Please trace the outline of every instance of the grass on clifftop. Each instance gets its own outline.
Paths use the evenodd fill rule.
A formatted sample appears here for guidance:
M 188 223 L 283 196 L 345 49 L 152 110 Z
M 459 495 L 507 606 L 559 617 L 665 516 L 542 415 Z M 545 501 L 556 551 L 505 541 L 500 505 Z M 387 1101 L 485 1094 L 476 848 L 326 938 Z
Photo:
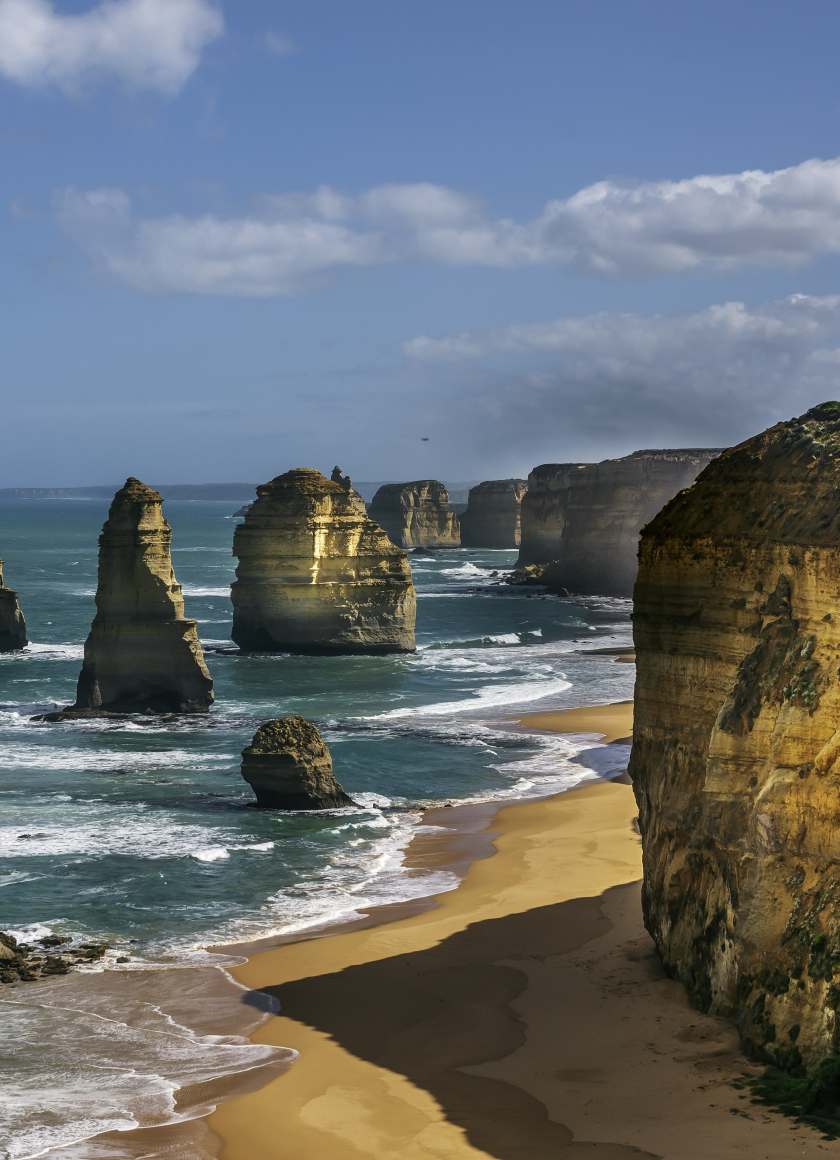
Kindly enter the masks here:
M 840 1057 L 832 1057 L 823 1061 L 811 1077 L 797 1077 L 774 1067 L 768 1067 L 760 1078 L 751 1082 L 750 1086 L 756 1098 L 752 1102 L 770 1107 L 822 1131 L 825 1139 L 840 1139 Z

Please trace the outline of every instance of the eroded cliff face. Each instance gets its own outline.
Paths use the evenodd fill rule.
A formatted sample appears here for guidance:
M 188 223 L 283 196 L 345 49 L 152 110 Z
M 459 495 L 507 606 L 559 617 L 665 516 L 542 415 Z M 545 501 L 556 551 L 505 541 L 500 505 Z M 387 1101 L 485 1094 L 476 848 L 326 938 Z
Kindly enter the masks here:
M 72 712 L 206 712 L 213 699 L 212 685 L 197 634 L 195 621 L 184 617 L 183 597 L 173 571 L 170 554 L 171 529 L 161 512 L 161 495 L 132 476 L 114 498 L 101 535 L 96 599 L 97 613 L 85 645 L 84 664 L 78 681 L 77 700 Z
M 439 482 L 432 479 L 402 484 L 387 484 L 378 489 L 369 508 L 370 518 L 376 521 L 394 543 L 403 548 L 430 547 L 454 548 L 460 546 L 460 528 L 458 518 L 450 508 L 447 489 Z
M 242 775 L 255 792 L 258 805 L 267 808 L 295 810 L 336 808 L 355 805 L 334 776 L 331 755 L 317 728 L 299 715 L 268 721 L 257 730 L 251 744 L 243 752 Z
M 315 653 L 381 653 L 413 651 L 416 598 L 407 557 L 366 514 L 363 498 L 312 469 L 292 470 L 257 488 L 258 497 L 235 531 L 233 553 L 240 559 L 231 593 L 234 608 L 233 639 L 243 650 Z
M 527 492 L 522 501 L 520 556 L 516 566 L 524 582 L 537 582 L 578 594 L 630 596 L 636 576 L 639 530 L 680 490 L 689 486 L 720 449 L 641 450 L 623 458 L 594 463 L 545 464 L 529 474 Z
M 7 587 L 3 581 L 3 561 L 0 559 L 0 652 L 7 652 L 22 649 L 27 643 L 25 622 L 24 617 L 19 607 L 17 592 Z
M 517 479 L 486 481 L 470 489 L 468 507 L 460 518 L 461 546 L 500 549 L 520 547 L 521 502 L 528 487 L 526 481 Z
M 668 970 L 684 981 L 701 1008 L 734 1017 L 748 1046 L 788 1070 L 812 1066 L 840 1047 L 840 521 L 840 404 L 830 402 L 725 452 L 706 469 L 692 488 L 674 498 L 642 532 L 634 608 L 634 634 L 638 667 L 631 774 L 639 806 L 644 855 L 644 916 Z

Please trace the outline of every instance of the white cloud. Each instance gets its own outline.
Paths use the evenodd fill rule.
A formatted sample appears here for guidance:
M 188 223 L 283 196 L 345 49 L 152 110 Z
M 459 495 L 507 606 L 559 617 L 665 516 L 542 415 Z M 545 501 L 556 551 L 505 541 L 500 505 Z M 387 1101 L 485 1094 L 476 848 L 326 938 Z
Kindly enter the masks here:
M 204 47 L 224 33 L 222 12 L 207 0 L 106 0 L 83 14 L 60 15 L 49 0 L 0 0 L 0 73 L 7 79 L 30 87 L 56 85 L 66 92 L 76 92 L 92 80 L 111 76 L 136 89 L 150 89 L 169 94 L 177 94 L 197 67 Z
M 422 337 L 407 342 L 403 350 L 419 368 L 426 367 L 427 390 L 438 388 L 450 401 L 448 422 L 456 422 L 451 400 L 455 400 L 464 430 L 485 451 L 531 449 L 534 456 L 554 460 L 586 458 L 605 446 L 617 454 L 637 446 L 728 445 L 827 398 L 840 398 L 840 352 L 834 346 L 840 339 L 840 296 L 820 297 L 796 296 L 750 309 L 736 301 L 673 317 L 601 313 L 587 317 L 461 333 L 437 339 Z
M 380 185 L 354 196 L 324 185 L 312 193 L 265 194 L 255 199 L 252 214 L 239 218 L 173 216 L 135 221 L 121 191 L 66 192 L 60 199 L 63 219 L 110 278 L 150 293 L 193 293 L 255 295 L 289 294 L 312 288 L 340 268 L 406 262 L 509 268 L 538 265 L 574 269 L 610 278 L 732 270 L 748 265 L 797 266 L 820 254 L 840 253 L 840 159 L 829 161 L 810 160 L 790 169 L 646 184 L 628 190 L 603 181 L 563 201 L 550 202 L 539 217 L 522 225 L 507 219 L 491 220 L 479 198 L 429 183 Z M 125 208 L 120 234 L 115 234 L 108 204 L 117 198 Z

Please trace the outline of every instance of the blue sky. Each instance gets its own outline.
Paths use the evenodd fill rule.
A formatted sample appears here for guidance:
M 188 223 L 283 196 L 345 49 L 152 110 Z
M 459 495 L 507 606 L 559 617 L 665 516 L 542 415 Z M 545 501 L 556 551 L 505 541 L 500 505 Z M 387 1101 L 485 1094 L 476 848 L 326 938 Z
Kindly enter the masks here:
M 122 481 L 129 473 L 156 482 L 261 481 L 293 466 L 342 467 L 357 479 L 419 478 L 476 479 L 524 474 L 539 461 L 600 459 L 645 446 L 726 445 L 839 392 L 840 96 L 836 65 L 840 9 L 829 3 L 498 2 L 211 4 L 208 0 L 0 1 L 0 324 L 4 415 L 0 486 L 68 486 Z

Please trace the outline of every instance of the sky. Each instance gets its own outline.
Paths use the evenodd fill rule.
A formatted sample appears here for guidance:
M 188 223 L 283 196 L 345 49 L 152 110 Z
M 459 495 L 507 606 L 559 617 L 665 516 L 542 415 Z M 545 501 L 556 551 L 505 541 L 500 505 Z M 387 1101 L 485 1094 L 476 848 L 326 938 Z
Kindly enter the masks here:
M 118 483 L 131 474 L 155 483 L 261 482 L 295 466 L 341 467 L 357 480 L 523 478 L 537 463 L 596 460 L 654 446 L 727 446 L 840 393 L 840 7 L 832 2 L 675 4 L 672 0 L 429 0 L 265 2 L 261 0 L 0 0 L 0 389 L 2 393 L 0 488 Z

